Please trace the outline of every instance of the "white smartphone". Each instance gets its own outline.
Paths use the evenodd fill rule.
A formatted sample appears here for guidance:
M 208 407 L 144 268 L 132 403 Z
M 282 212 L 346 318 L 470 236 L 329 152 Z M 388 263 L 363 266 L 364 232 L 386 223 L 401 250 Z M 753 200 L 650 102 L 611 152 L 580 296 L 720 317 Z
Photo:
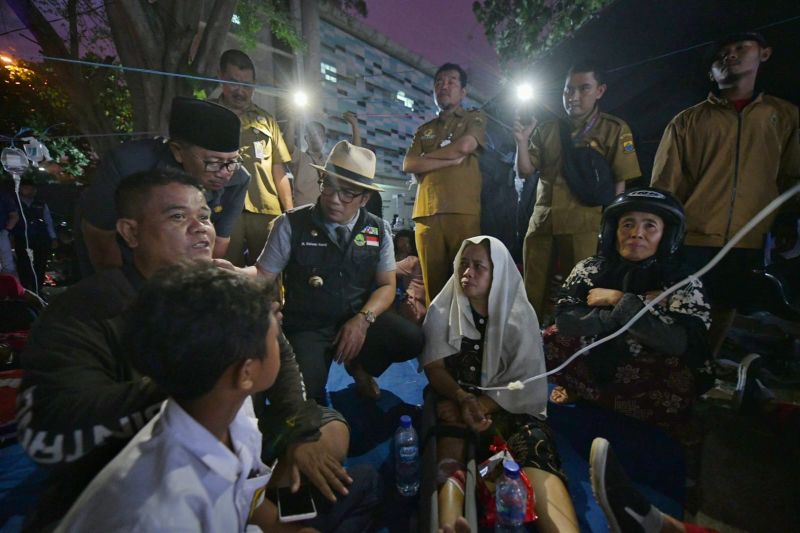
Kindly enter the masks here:
M 314 502 L 309 486 L 305 485 L 300 487 L 296 493 L 292 493 L 290 487 L 281 487 L 278 491 L 278 513 L 280 522 L 291 522 L 315 518 L 317 514 L 316 508 Z

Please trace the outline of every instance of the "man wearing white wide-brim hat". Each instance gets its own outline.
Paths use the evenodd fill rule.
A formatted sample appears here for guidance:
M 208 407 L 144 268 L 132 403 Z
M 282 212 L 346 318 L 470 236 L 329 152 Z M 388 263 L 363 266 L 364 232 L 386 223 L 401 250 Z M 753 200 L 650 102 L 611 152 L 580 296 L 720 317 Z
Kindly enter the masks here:
M 392 363 L 411 359 L 421 351 L 423 338 L 419 327 L 393 313 L 386 313 L 395 298 L 395 261 L 390 227 L 385 221 L 367 212 L 365 207 L 373 191 L 383 190 L 375 182 L 376 157 L 372 151 L 341 141 L 334 146 L 324 166 L 313 165 L 319 172 L 320 196 L 316 203 L 292 210 L 279 217 L 256 266 L 258 274 L 274 278 L 283 272 L 285 289 L 284 330 L 296 353 L 309 396 L 325 404 L 325 386 L 331 361 L 343 364 L 356 381 L 357 391 L 363 396 L 377 399 L 380 390 L 373 377 L 379 375 Z

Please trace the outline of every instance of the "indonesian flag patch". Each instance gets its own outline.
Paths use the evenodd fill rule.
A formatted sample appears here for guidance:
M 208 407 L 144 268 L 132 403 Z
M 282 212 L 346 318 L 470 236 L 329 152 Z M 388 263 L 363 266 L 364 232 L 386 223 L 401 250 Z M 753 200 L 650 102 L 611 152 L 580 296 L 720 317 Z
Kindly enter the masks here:
M 371 246 L 378 247 L 380 244 L 379 238 L 378 236 L 370 235 L 366 235 L 366 244 L 367 246 Z

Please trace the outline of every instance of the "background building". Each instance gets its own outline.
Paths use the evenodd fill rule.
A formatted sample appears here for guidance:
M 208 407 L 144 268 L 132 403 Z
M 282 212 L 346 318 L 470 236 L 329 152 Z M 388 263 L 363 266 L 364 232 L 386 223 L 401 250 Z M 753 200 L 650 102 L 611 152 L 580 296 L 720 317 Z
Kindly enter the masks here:
M 345 111 L 357 113 L 363 145 L 377 153 L 377 180 L 386 191 L 382 194 L 384 217 L 391 221 L 395 213 L 409 225 L 417 186 L 411 187 L 411 176 L 402 172 L 402 161 L 418 126 L 436 116 L 437 112 L 433 99 L 433 77 L 438 66 L 392 41 L 360 22 L 337 11 L 318 12 L 319 64 L 313 74 L 318 76 L 318 82 L 308 75 L 308 91 L 313 97 L 304 119 L 319 121 L 327 127 L 327 150 L 340 140 L 351 138 L 350 125 L 340 118 Z M 297 86 L 295 55 L 271 46 L 268 35 L 261 34 L 255 50 L 244 50 L 252 56 L 258 71 L 258 81 L 283 87 Z M 266 91 L 257 91 L 254 101 L 277 116 L 283 125 L 289 113 L 296 113 Z M 468 86 L 467 108 L 478 107 L 486 99 Z M 311 72 L 314 54 L 309 54 L 305 72 Z M 229 40 L 232 47 L 241 46 L 232 35 Z

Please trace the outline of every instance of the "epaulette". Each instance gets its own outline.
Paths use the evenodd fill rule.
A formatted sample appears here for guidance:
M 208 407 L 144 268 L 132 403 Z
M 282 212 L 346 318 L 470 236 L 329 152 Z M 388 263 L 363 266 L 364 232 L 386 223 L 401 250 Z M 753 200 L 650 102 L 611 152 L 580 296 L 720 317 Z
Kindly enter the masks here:
M 417 129 L 417 130 L 421 130 L 423 128 L 432 124 L 436 121 L 438 117 L 437 117 L 433 119 L 420 125 Z
M 613 115 L 601 111 L 600 116 L 604 119 L 614 123 L 618 126 L 621 127 L 627 126 L 627 123 L 622 119 Z

